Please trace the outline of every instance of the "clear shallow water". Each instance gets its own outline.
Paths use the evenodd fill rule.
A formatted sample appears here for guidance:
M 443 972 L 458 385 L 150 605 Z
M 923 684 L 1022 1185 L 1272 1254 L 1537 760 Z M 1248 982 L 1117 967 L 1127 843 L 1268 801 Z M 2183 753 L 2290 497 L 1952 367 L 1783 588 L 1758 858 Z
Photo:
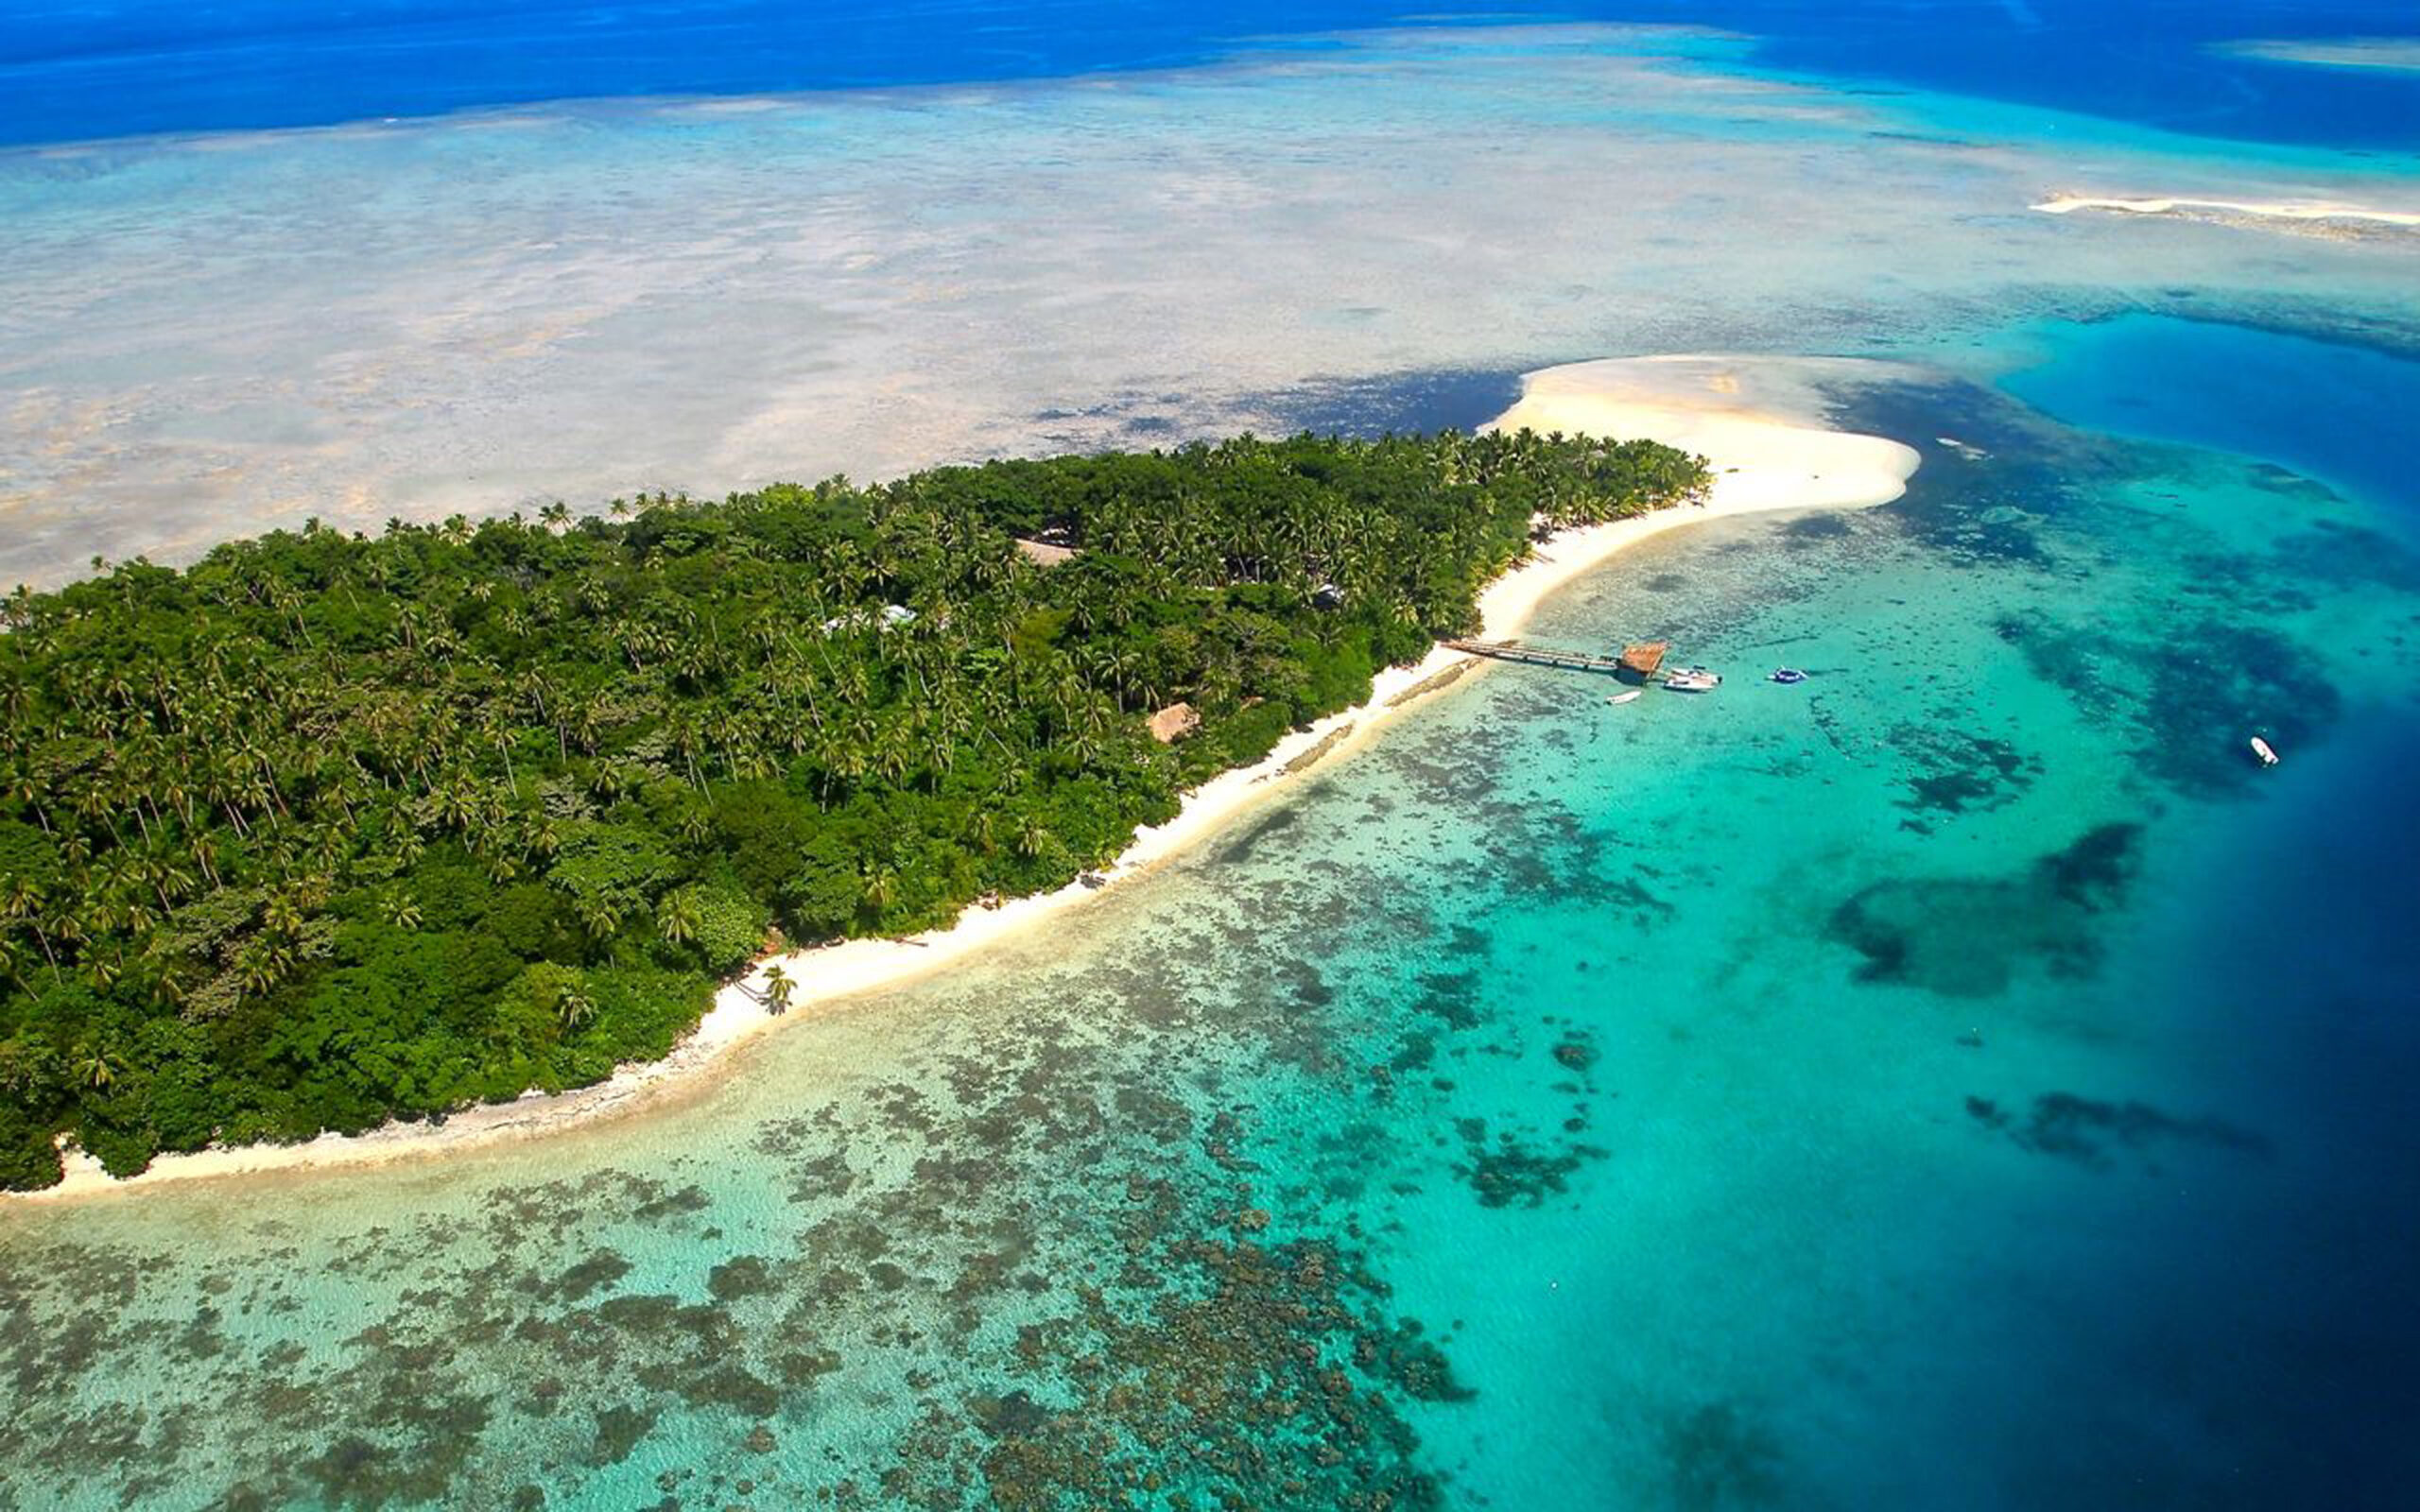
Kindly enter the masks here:
M 1193 855 L 982 969 L 847 1007 L 767 1040 L 679 1110 L 443 1165 L 10 1211 L 0 1232 L 0 1362 L 21 1392 L 0 1449 L 22 1506 L 662 1505 L 1033 1506 L 1256 1504 L 1576 1508 L 2383 1505 L 2412 1470 L 2412 1189 L 2411 940 L 2398 924 L 2415 821 L 2399 779 L 2420 744 L 2405 667 L 2420 623 L 2420 564 L 2390 518 L 2262 462 L 2061 429 L 1979 389 L 1938 387 L 1863 395 L 1848 417 L 1927 449 L 1910 498 L 1878 511 L 1709 526 L 1650 545 L 1550 604 L 1535 633 L 1582 645 L 1655 630 L 1736 675 L 1719 695 L 1606 707 L 1593 682 L 1494 670 Z M 2240 754 L 2256 725 L 2289 752 L 2270 775 Z M 1754 677 L 1785 661 L 1815 674 L 1793 690 Z

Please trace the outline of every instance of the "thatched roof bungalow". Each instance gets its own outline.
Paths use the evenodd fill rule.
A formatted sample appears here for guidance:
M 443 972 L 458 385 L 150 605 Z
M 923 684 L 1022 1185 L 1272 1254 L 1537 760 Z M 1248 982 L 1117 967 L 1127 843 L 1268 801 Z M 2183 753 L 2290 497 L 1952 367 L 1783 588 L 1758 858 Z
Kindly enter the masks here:
M 1027 559 L 1043 568 L 1052 567 L 1072 559 L 1078 553 L 1075 547 L 1029 538 L 1017 538 L 1014 541 L 1015 547 Z
M 1669 649 L 1669 643 L 1663 640 L 1625 644 L 1618 660 L 1619 669 L 1642 678 L 1652 677 L 1659 669 Z
M 1158 711 L 1150 717 L 1148 727 L 1152 737 L 1163 744 L 1170 744 L 1198 730 L 1201 723 L 1199 712 L 1190 703 L 1179 702 Z

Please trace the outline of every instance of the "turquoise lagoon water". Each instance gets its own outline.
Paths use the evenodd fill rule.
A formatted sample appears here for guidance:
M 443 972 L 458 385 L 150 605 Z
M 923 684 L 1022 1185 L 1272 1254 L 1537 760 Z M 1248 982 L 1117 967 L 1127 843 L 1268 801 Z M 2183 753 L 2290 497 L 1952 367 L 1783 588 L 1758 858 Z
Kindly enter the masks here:
M 2031 327 L 2037 393 L 2070 423 L 1953 381 L 1844 395 L 1848 421 L 1906 438 L 1927 455 L 1910 497 L 1878 510 L 1713 524 L 1659 539 L 1550 602 L 1533 633 L 1578 645 L 1657 631 L 1733 675 L 1720 694 L 1607 706 L 1596 682 L 1493 668 L 1184 857 L 974 970 L 840 1006 L 760 1041 L 677 1106 L 544 1142 L 392 1171 L 253 1180 L 0 1214 L 0 1359 L 16 1397 L 0 1433 L 0 1505 L 29 1507 L 2361 1507 L 2395 1505 L 2415 1464 L 2413 1028 L 2409 911 L 2420 564 L 2393 503 L 2325 488 L 2266 459 L 2099 433 L 2158 429 L 2051 375 L 2110 331 Z M 2241 750 L 2258 728 L 2288 758 L 2262 774 Z M 2239 365 L 2297 354 L 2239 332 Z M 1812 674 L 1793 689 L 1756 677 L 1784 662 Z

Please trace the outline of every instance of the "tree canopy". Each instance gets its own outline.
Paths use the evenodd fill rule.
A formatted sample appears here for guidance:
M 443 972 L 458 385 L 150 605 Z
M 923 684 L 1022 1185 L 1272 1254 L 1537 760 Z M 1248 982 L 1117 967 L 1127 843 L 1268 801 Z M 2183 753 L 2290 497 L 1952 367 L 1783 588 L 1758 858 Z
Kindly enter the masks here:
M 1474 626 L 1478 590 L 1526 552 L 1534 526 L 1600 521 L 1703 496 L 1704 463 L 1651 442 L 1448 433 L 1372 440 L 1300 438 L 934 470 L 882 486 L 779 486 L 710 503 L 659 495 L 616 503 L 607 515 L 389 525 L 374 540 L 317 526 L 222 545 L 182 573 L 137 560 L 58 592 L 8 599 L 0 666 L 0 1185 L 55 1183 L 62 1132 L 123 1175 L 165 1150 L 315 1135 L 599 1080 L 617 1061 L 664 1056 L 726 980 L 771 943 L 901 933 L 943 923 L 973 900 L 1060 886 L 1174 811 L 1182 789 L 1265 753 L 1287 730 L 1365 697 L 1374 672 Z M 1182 698 L 1201 722 L 1174 747 L 1150 738 L 1148 714 Z M 1019 552 L 1015 538 L 1046 532 L 1078 553 L 1047 567 Z

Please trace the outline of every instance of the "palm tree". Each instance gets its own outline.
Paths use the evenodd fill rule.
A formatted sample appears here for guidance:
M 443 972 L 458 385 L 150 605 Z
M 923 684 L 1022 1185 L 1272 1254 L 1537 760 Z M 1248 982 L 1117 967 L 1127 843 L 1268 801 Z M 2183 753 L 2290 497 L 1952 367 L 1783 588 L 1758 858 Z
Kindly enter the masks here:
M 291 949 L 264 938 L 257 938 L 240 953 L 235 967 L 239 990 L 246 996 L 264 997 L 278 986 L 294 968 L 295 958 Z
M 766 970 L 764 979 L 763 997 L 769 1010 L 776 1014 L 785 1013 L 789 1005 L 795 984 L 784 967 L 776 962 Z
M 285 891 L 271 895 L 263 907 L 263 923 L 265 930 L 272 936 L 289 941 L 299 936 L 303 927 L 304 916 L 297 898 Z
M 689 943 L 695 940 L 702 924 L 701 912 L 695 887 L 683 887 L 666 894 L 659 903 L 657 913 L 657 927 L 661 937 L 674 943 Z
M 870 862 L 865 867 L 862 879 L 862 896 L 865 903 L 878 913 L 889 905 L 896 895 L 898 877 L 896 870 L 881 862 Z
M 554 1010 L 564 1032 L 573 1032 L 595 1019 L 596 1010 L 594 1001 L 576 988 L 566 985 L 558 993 Z
M 618 912 L 602 899 L 584 898 L 575 902 L 574 910 L 583 926 L 596 940 L 602 941 L 609 940 L 618 932 L 621 920 Z
M 43 923 L 44 897 L 43 890 L 29 878 L 20 874 L 9 879 L 6 893 L 0 893 L 0 918 L 13 922 L 23 920 L 31 928 L 55 975 L 59 970 L 58 960 Z
M 107 1089 L 128 1070 L 126 1062 L 112 1051 L 91 1040 L 79 1041 L 71 1060 L 71 1070 L 77 1080 L 96 1091 Z
M 215 867 L 217 854 L 216 845 L 206 831 L 193 835 L 188 844 L 188 850 L 213 888 L 220 886 L 220 877 Z
M 1040 857 L 1050 840 L 1049 832 L 1035 816 L 1026 815 L 1018 822 L 1014 847 L 1020 855 L 1029 860 Z

